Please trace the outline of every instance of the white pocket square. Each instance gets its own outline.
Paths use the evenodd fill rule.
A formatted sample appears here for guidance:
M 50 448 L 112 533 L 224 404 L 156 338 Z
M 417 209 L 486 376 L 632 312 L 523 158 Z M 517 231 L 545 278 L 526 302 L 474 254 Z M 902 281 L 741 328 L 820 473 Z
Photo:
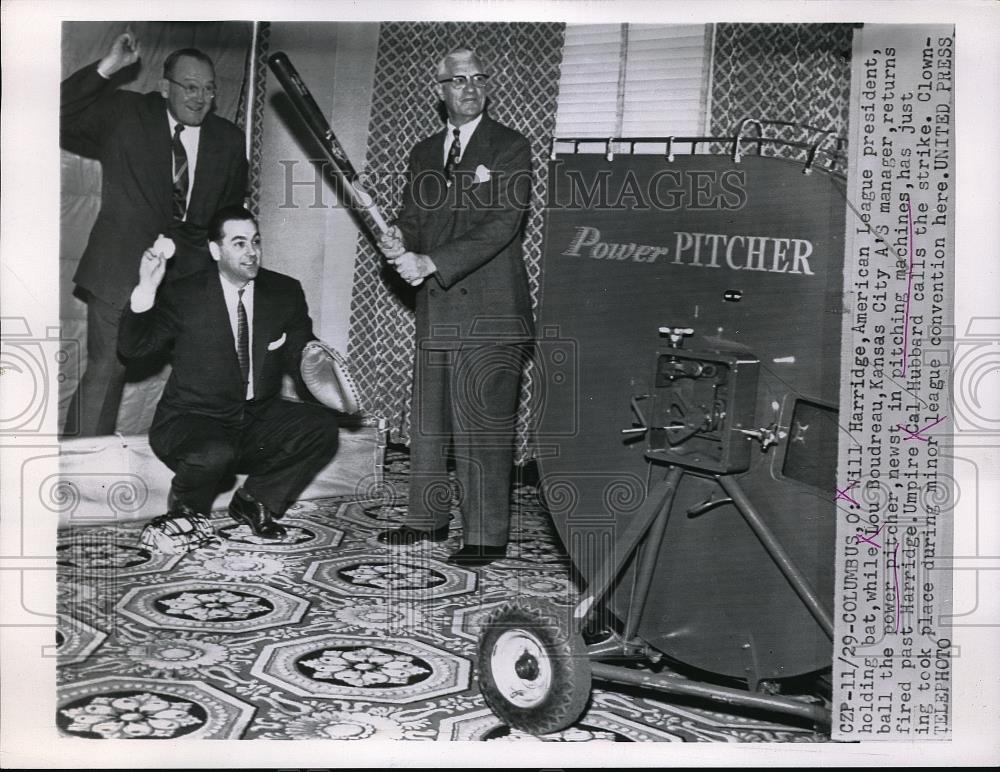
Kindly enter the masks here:
M 488 182 L 491 178 L 491 172 L 488 168 L 481 164 L 477 166 L 475 173 L 475 182 L 477 183 Z
M 268 343 L 266 350 L 273 351 L 281 347 L 285 343 L 286 339 L 286 335 L 284 332 L 281 337 L 272 342 Z

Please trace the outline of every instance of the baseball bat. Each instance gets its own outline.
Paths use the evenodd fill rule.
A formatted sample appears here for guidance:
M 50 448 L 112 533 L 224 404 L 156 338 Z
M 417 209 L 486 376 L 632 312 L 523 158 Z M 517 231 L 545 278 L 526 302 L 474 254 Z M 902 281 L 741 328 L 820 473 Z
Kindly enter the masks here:
M 361 216 L 363 223 L 376 241 L 379 235 L 388 231 L 389 227 L 370 194 L 362 187 L 358 174 L 345 151 L 303 80 L 284 52 L 277 52 L 268 57 L 268 64 L 287 94 L 294 107 L 312 135 L 318 142 L 344 183 L 342 187 Z

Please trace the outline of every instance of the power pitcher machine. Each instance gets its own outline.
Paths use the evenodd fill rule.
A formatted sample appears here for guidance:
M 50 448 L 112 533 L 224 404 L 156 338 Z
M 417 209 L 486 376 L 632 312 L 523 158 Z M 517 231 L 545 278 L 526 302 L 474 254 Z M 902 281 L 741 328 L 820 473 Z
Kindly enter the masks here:
M 831 664 L 837 442 L 845 207 L 838 147 L 825 154 L 826 131 L 815 142 L 791 143 L 764 138 L 761 122 L 752 143 L 802 151 L 800 160 L 741 154 L 743 123 L 727 155 L 615 154 L 612 149 L 657 141 L 649 138 L 608 142 L 603 154 L 579 152 L 583 140 L 569 140 L 572 151 L 551 161 L 535 376 L 540 385 L 535 438 L 542 496 L 585 588 L 575 607 L 522 598 L 495 611 L 483 625 L 479 653 L 480 682 L 487 702 L 509 725 L 538 734 L 571 726 L 585 709 L 592 679 L 645 688 L 692 700 L 784 714 L 818 726 L 829 725 L 829 706 L 821 683 Z

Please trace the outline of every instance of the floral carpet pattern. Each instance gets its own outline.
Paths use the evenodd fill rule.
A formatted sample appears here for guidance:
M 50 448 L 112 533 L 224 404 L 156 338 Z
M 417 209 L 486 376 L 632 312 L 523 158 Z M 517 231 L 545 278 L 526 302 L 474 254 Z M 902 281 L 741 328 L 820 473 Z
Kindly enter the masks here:
M 829 738 L 809 728 L 774 717 L 758 718 L 672 702 L 664 695 L 618 690 L 597 682 L 584 715 L 571 729 L 539 737 L 508 727 L 489 710 L 479 691 L 476 662 L 479 626 L 488 613 L 514 597 L 539 597 L 570 608 L 580 595 L 568 559 L 532 485 L 516 485 L 508 558 L 474 572 L 444 562 L 461 541 L 457 511 L 449 541 L 390 551 L 374 538 L 382 528 L 401 523 L 405 510 L 408 463 L 405 451 L 388 450 L 385 481 L 378 500 L 331 499 L 298 503 L 283 518 L 288 533 L 279 541 L 261 540 L 220 512 L 212 520 L 221 543 L 180 556 L 151 554 L 137 546 L 141 524 L 65 529 L 59 535 L 58 700 L 56 720 L 62 735 L 85 738 L 368 739 L 515 741 L 818 742 Z

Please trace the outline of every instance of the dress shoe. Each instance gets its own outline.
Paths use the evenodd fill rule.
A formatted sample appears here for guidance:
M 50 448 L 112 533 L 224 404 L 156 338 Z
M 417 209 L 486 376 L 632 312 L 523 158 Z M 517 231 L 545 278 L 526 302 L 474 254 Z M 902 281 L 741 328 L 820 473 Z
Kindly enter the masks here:
M 377 535 L 377 541 L 390 546 L 410 546 L 424 540 L 432 542 L 445 542 L 448 537 L 448 525 L 446 524 L 433 530 L 413 528 L 406 525 L 396 528 L 383 531 Z
M 459 550 L 451 555 L 447 560 L 449 564 L 472 568 L 488 565 L 498 560 L 506 559 L 506 546 L 476 545 L 466 544 Z
M 278 539 L 286 535 L 286 528 L 274 522 L 273 515 L 265 505 L 240 489 L 234 494 L 229 506 L 229 515 L 238 522 L 247 525 L 257 537 L 269 539 Z

